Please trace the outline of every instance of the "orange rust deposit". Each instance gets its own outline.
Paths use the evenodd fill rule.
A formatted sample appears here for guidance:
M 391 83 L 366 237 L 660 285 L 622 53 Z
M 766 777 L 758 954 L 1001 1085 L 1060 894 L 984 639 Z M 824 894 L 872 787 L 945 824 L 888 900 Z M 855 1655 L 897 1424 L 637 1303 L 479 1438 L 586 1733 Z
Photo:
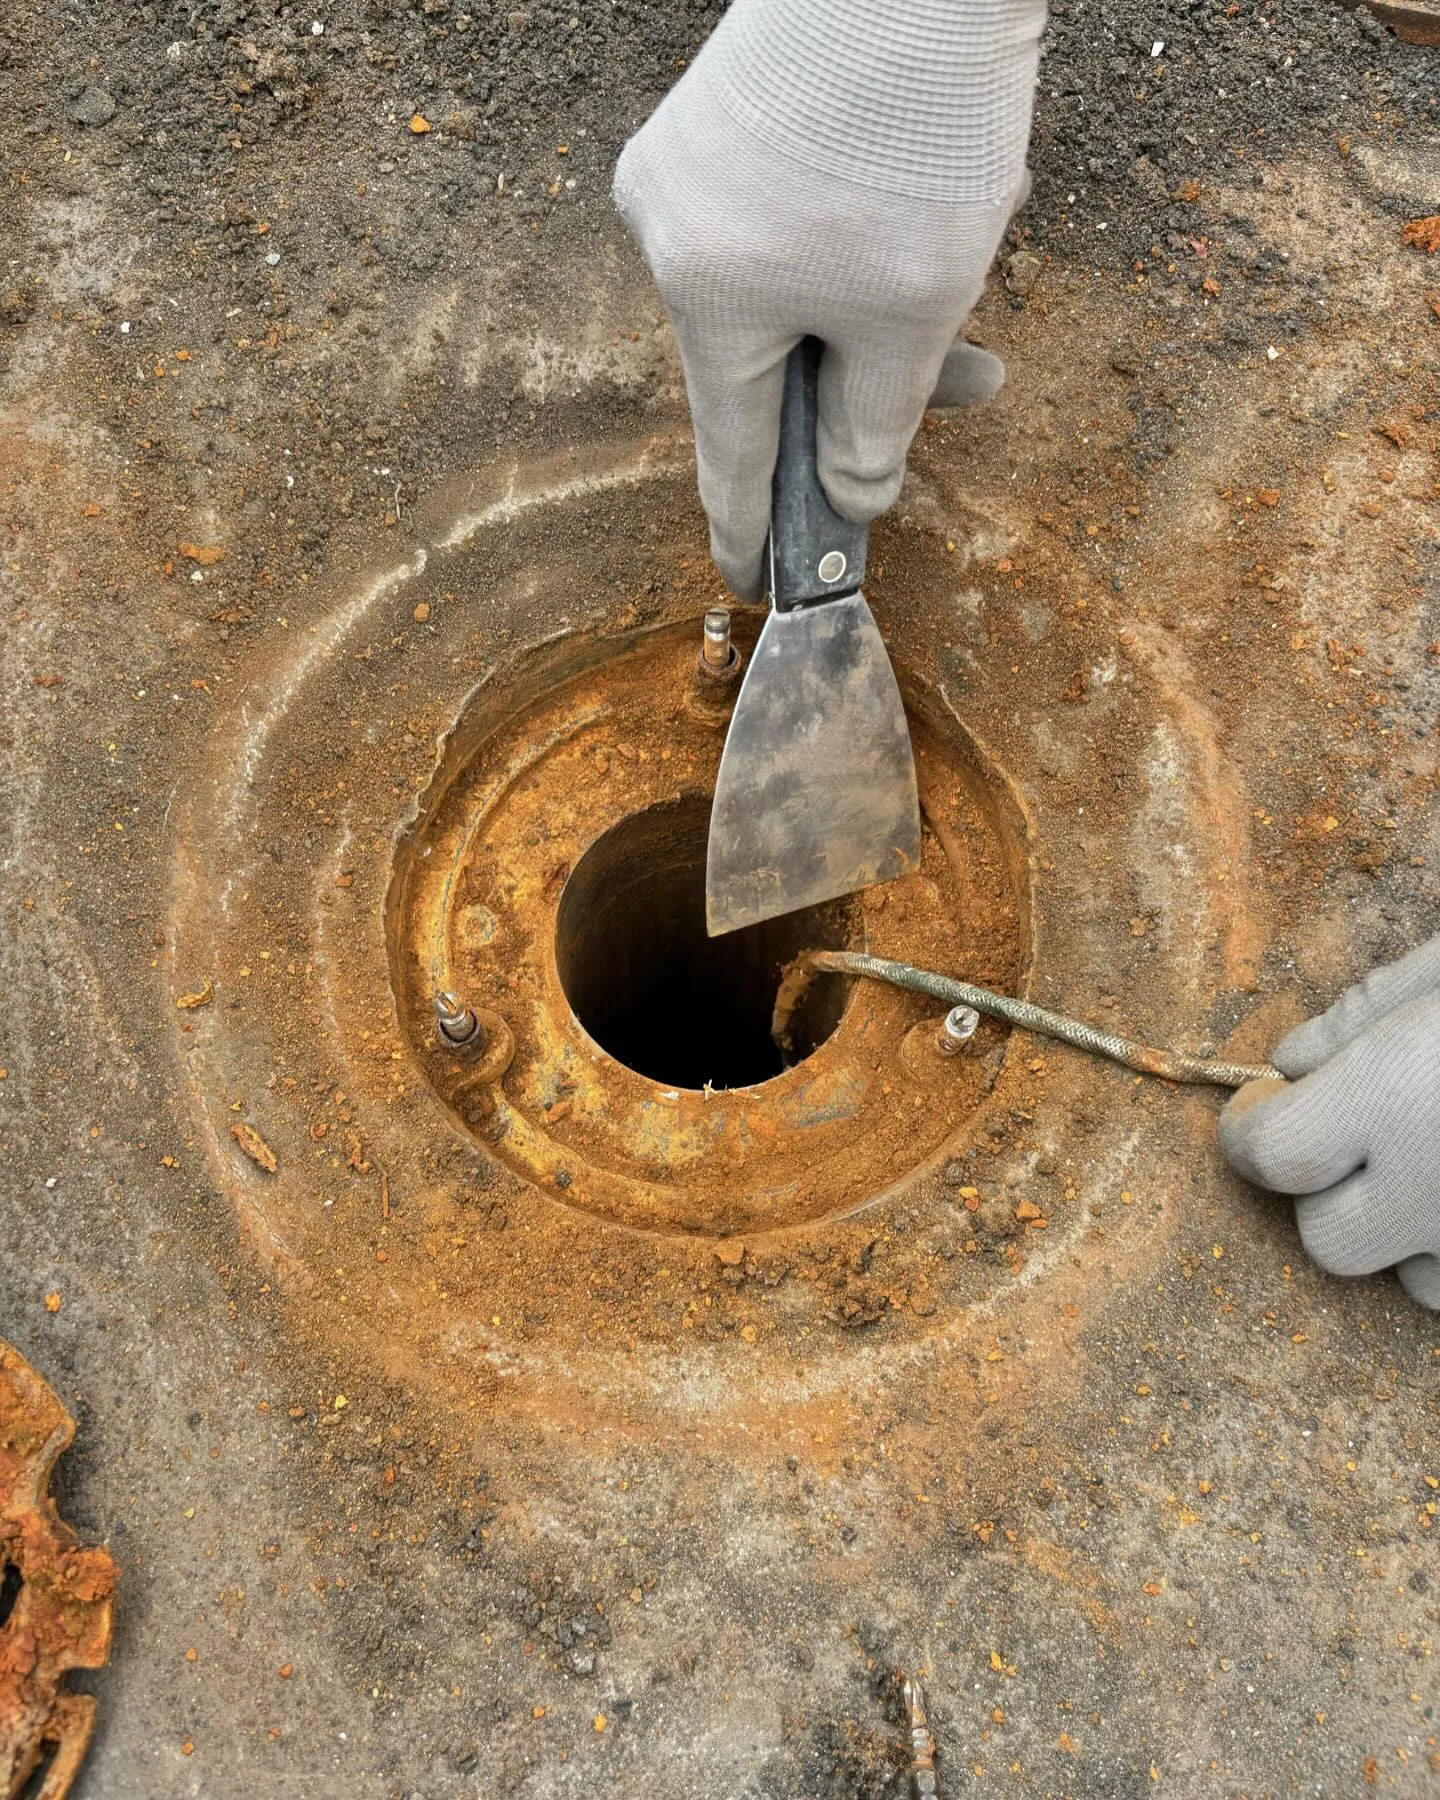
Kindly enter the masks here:
M 110 1654 L 116 1566 L 104 1548 L 82 1546 L 73 1531 L 60 1520 L 48 1489 L 55 1463 L 74 1437 L 74 1423 L 52 1390 L 18 1352 L 0 1340 L 0 1611 L 0 1793 L 10 1800 L 34 1793 L 38 1800 L 63 1800 L 82 1763 L 94 1728 L 96 1704 L 91 1696 L 68 1692 L 64 1679 L 70 1670 L 102 1668 Z
M 391 957 L 403 1016 L 433 1084 L 481 1141 L 563 1203 L 644 1228 L 721 1235 L 770 1230 L 854 1211 L 936 1156 L 993 1083 L 1006 1033 L 990 1026 L 958 1067 L 935 1055 L 918 1085 L 897 1059 L 901 1039 L 927 1003 L 869 989 L 852 995 L 833 977 L 808 999 L 798 1061 L 786 1068 L 769 1032 L 782 968 L 804 948 L 847 945 L 918 962 L 942 961 L 970 979 L 1016 992 L 1027 964 L 1028 885 L 1020 813 L 937 695 L 915 695 L 913 728 L 931 825 L 919 874 L 809 914 L 707 940 L 701 903 L 707 821 L 725 718 L 693 718 L 687 704 L 696 633 L 688 624 L 617 646 L 510 717 L 463 718 L 421 809 L 423 828 L 404 844 L 389 907 Z M 503 1083 L 483 1079 L 435 1044 L 432 998 L 437 986 L 504 1002 L 518 1046 Z

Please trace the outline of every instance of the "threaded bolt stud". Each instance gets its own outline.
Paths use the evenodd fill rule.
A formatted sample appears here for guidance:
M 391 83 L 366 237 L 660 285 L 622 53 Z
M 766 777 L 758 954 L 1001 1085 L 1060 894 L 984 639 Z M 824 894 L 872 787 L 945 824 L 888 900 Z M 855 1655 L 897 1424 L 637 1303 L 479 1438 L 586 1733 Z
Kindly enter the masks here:
M 443 990 L 436 994 L 434 1003 L 438 1036 L 443 1045 L 454 1050 L 484 1048 L 484 1030 L 474 1010 L 449 991 Z
M 950 1057 L 959 1054 L 974 1036 L 980 1022 L 980 1014 L 972 1007 L 962 1005 L 954 1008 L 946 1015 L 936 1039 L 936 1048 L 942 1056 Z

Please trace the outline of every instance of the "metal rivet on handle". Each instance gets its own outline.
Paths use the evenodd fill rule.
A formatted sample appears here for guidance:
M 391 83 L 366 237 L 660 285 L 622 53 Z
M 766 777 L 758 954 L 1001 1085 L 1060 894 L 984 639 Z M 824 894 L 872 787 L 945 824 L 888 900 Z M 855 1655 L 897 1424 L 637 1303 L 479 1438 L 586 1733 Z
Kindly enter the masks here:
M 839 581 L 846 574 L 847 558 L 841 550 L 831 550 L 823 555 L 819 562 L 817 572 L 820 580 L 828 584 Z

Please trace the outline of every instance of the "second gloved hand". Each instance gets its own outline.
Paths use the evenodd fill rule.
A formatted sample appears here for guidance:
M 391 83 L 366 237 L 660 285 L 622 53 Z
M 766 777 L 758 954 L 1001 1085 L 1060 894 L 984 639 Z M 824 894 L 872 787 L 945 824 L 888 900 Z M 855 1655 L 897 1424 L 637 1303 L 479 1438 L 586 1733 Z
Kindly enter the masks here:
M 1239 1091 L 1221 1114 L 1221 1148 L 1243 1175 L 1260 1185 L 1296 1196 L 1300 1238 L 1315 1261 L 1333 1273 L 1358 1276 L 1393 1266 L 1414 1299 L 1440 1310 L 1440 936 L 1349 989 L 1327 1012 L 1299 1026 L 1278 1045 L 1271 1058 L 1290 1083 L 1254 1082 Z
M 728 584 L 745 599 L 759 596 L 786 353 L 807 333 L 823 339 L 817 443 L 820 478 L 834 507 L 852 521 L 867 522 L 892 504 L 900 489 L 906 452 L 943 369 L 938 405 L 987 398 L 1004 376 L 999 360 L 955 342 L 1013 211 L 1026 192 L 1025 157 L 1044 0 L 736 0 L 697 59 L 622 155 L 615 179 L 616 202 L 646 256 L 675 327 L 694 422 L 700 491 L 711 523 L 712 552 Z

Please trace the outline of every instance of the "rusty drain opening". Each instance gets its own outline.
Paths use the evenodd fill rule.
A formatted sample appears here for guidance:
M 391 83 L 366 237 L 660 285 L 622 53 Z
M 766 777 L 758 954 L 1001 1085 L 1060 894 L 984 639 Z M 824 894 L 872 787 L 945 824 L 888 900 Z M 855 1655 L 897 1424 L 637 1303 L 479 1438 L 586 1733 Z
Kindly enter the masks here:
M 607 1053 L 642 1075 L 676 1088 L 739 1088 L 767 1081 L 789 1066 L 770 1033 L 776 994 L 784 966 L 804 949 L 856 946 L 861 938 L 858 909 L 851 900 L 833 902 L 712 939 L 706 935 L 704 892 L 710 799 L 697 795 L 655 805 L 624 819 L 597 839 L 579 860 L 565 885 L 557 913 L 555 947 L 560 982 L 576 1018 Z M 816 981 L 791 1030 L 792 1061 L 802 1061 L 834 1032 L 846 1007 L 846 985 L 840 977 Z

